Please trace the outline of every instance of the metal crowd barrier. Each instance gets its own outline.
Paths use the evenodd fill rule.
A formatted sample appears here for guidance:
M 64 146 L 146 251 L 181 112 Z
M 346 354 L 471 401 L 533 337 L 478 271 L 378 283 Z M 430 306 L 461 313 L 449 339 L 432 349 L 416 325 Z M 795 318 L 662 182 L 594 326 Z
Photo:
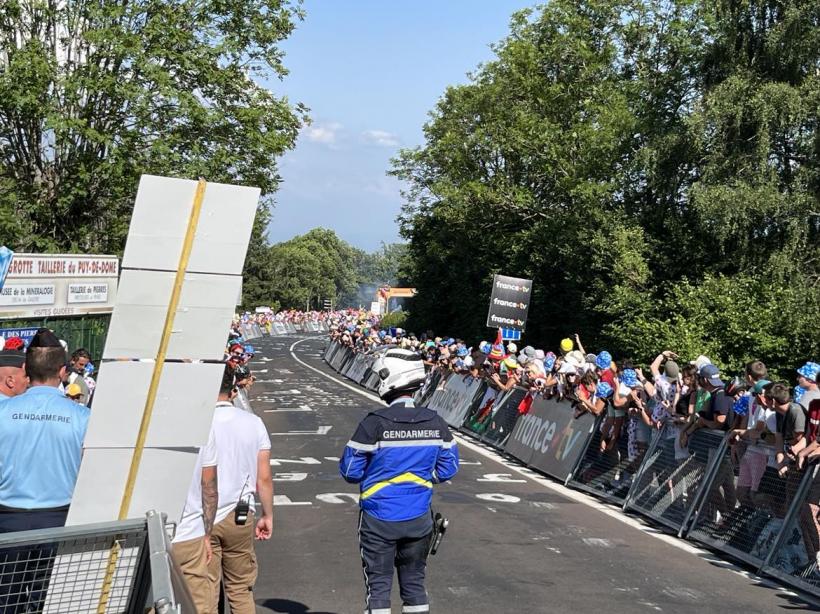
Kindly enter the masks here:
M 719 479 L 722 485 L 726 485 L 726 471 L 715 473 L 715 469 L 726 448 L 726 439 L 724 431 L 700 429 L 689 437 L 686 448 L 681 447 L 679 441 L 679 428 L 671 422 L 666 422 L 653 440 L 624 505 L 624 510 L 633 510 L 675 531 L 679 536 L 683 534 L 713 475 Z M 721 490 L 721 499 L 714 498 L 707 503 L 718 507 L 724 499 Z M 734 490 L 727 486 L 729 495 Z
M 468 434 L 480 438 L 491 424 L 495 414 L 503 403 L 504 399 L 510 392 L 499 391 L 489 386 L 486 388 L 482 397 L 467 416 L 460 430 Z
M 133 520 L 0 534 L 0 611 L 5 613 L 20 612 L 40 612 L 62 614 L 107 612 L 114 613 L 141 613 L 150 609 L 159 614 L 196 612 L 180 570 L 171 557 L 171 546 L 162 515 L 150 511 L 144 520 Z
M 436 386 L 423 404 L 438 413 L 451 427 L 458 428 L 463 424 L 466 417 L 483 395 L 486 384 L 481 378 L 475 378 L 469 375 L 460 375 L 453 373 Z
M 677 426 L 667 422 L 630 456 L 628 418 L 624 420 L 617 447 L 609 451 L 600 452 L 601 428 L 606 418 L 583 414 L 576 418 L 569 402 L 535 396 L 529 410 L 522 414 L 518 408 L 528 392 L 519 387 L 502 394 L 483 383 L 477 389 L 457 383 L 464 377 L 433 370 L 416 396 L 416 402 L 440 409 L 449 417 L 448 423 L 513 457 L 532 468 L 563 481 L 569 486 L 619 504 L 675 531 L 679 537 L 692 540 L 754 566 L 756 570 L 816 596 L 820 594 L 820 463 L 799 472 L 793 467 L 783 479 L 771 468 L 767 468 L 755 498 L 746 500 L 736 485 L 740 447 L 734 453 L 724 431 L 701 429 L 690 436 L 685 449 L 679 445 Z M 332 342 L 325 352 L 325 360 L 338 372 L 358 377 L 361 384 L 374 390 L 379 382 L 369 368 L 362 371 L 353 350 Z
M 414 396 L 415 402 L 420 405 L 426 405 L 430 398 L 435 392 L 440 383 L 442 383 L 442 378 L 446 379 L 449 373 L 445 373 L 441 370 L 436 368 L 429 372 L 422 387 L 418 390 Z
M 491 414 L 481 435 L 481 441 L 497 448 L 503 448 L 507 439 L 511 434 L 520 416 L 518 407 L 528 392 L 522 388 L 515 387 L 506 394 Z
M 623 504 L 629 491 L 634 475 L 637 473 L 640 459 L 630 459 L 629 451 L 628 418 L 624 418 L 617 441 L 606 449 L 601 450 L 602 431 L 608 424 L 606 417 L 602 416 L 596 423 L 591 438 L 583 456 L 567 483 L 571 487 L 584 491 L 619 505 Z
M 504 446 L 504 452 L 528 466 L 553 477 L 565 483 L 574 475 L 581 460 L 598 425 L 598 419 L 593 415 L 586 412 L 576 417 L 570 403 L 558 400 L 535 393 L 528 411 L 519 417 L 512 431 Z
M 737 477 L 743 464 L 754 462 L 745 455 L 758 454 L 747 449 L 742 455 L 738 449 L 734 455 L 731 446 L 725 445 L 704 486 L 704 493 L 686 537 L 699 542 L 759 568 L 763 566 L 783 529 L 791 506 L 800 490 L 802 481 L 811 479 L 816 467 L 812 467 L 810 471 L 798 472 L 794 469 L 790 470 L 786 477 L 780 477 L 774 467 L 766 467 L 756 493 L 737 486 Z
M 793 498 L 792 504 L 783 521 L 783 529 L 774 542 L 761 568 L 761 572 L 812 594 L 820 596 L 820 570 L 817 565 L 820 554 L 820 474 L 820 470 L 816 464 L 805 472 L 805 476 Z

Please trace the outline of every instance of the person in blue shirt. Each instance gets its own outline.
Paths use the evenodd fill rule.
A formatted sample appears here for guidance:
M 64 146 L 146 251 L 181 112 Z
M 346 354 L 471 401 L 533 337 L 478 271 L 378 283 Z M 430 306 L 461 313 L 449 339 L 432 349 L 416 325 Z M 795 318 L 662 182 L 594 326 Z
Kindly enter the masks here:
M 74 402 L 64 396 L 59 387 L 65 376 L 67 358 L 65 351 L 54 334 L 47 329 L 41 329 L 32 340 L 25 354 L 25 371 L 31 384 L 27 392 L 0 402 L 0 533 L 64 526 L 79 469 L 83 442 L 90 415 L 89 409 Z M 0 574 L 4 575 L 0 588 L 0 612 L 38 611 L 42 604 L 55 550 L 55 546 L 42 546 L 37 550 L 27 549 L 25 555 L 32 561 L 22 570 L 7 574 L 7 566 L 13 566 L 23 553 L 13 550 L 0 551 Z
M 415 406 L 412 395 L 424 382 L 425 372 L 421 356 L 411 351 L 397 348 L 389 350 L 376 360 L 371 369 L 380 376 L 379 394 L 390 406 L 370 413 L 363 419 L 345 448 L 340 463 L 340 474 L 346 481 L 360 485 L 359 539 L 366 587 L 365 614 L 390 614 L 390 596 L 394 566 L 397 570 L 404 613 L 429 613 L 429 603 L 425 585 L 426 561 L 433 533 L 431 505 L 433 484 L 449 480 L 458 472 L 458 450 L 446 422 L 435 412 L 427 408 Z

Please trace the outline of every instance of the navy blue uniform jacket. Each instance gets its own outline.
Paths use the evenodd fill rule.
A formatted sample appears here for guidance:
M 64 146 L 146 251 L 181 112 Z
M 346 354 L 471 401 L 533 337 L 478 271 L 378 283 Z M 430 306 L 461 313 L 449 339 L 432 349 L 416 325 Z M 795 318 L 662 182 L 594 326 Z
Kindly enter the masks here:
M 436 412 L 424 407 L 416 407 L 411 398 L 401 398 L 388 407 L 370 413 L 362 421 L 346 446 L 340 462 L 340 474 L 347 482 L 360 484 L 360 505 L 365 512 L 383 521 L 405 521 L 429 513 L 433 484 L 452 478 L 458 471 L 458 449 L 446 422 Z

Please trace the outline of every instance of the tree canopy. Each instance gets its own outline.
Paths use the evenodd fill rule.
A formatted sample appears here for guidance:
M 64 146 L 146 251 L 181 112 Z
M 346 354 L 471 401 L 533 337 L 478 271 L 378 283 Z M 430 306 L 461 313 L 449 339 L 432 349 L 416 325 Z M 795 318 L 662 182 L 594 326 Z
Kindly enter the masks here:
M 493 272 L 532 278 L 535 284 L 525 339 L 555 346 L 560 338 L 577 331 L 594 344 L 643 361 L 666 347 L 693 352 L 709 351 L 720 364 L 735 367 L 755 357 L 781 368 L 820 354 L 820 212 L 818 181 L 820 169 L 820 4 L 811 1 L 555 0 L 513 16 L 509 35 L 495 47 L 496 58 L 477 69 L 467 85 L 447 88 L 424 128 L 425 145 L 400 153 L 391 172 L 408 183 L 400 224 L 408 242 L 410 282 L 418 288 L 409 325 L 486 338 L 485 317 Z
M 293 145 L 305 117 L 305 108 L 293 105 L 259 84 L 286 75 L 279 43 L 289 35 L 301 14 L 299 5 L 282 0 L 132 0 L 49 2 L 34 0 L 6 0 L 0 4 L 0 241 L 19 250 L 118 253 L 123 249 L 139 175 L 148 173 L 259 186 L 264 196 L 262 206 L 267 209 L 279 182 L 275 159 Z M 254 237 L 258 242 L 263 235 L 257 227 Z
M 347 307 L 369 304 L 374 298 L 376 285 L 397 283 L 405 247 L 400 244 L 383 244 L 380 250 L 369 254 L 354 247 L 339 238 L 331 229 L 315 228 L 305 234 L 271 246 L 267 253 L 259 251 L 255 266 L 265 273 L 256 277 L 252 292 L 246 285 L 244 304 L 247 309 L 260 305 L 276 304 L 284 308 L 321 309 L 324 300 L 331 300 L 334 306 Z

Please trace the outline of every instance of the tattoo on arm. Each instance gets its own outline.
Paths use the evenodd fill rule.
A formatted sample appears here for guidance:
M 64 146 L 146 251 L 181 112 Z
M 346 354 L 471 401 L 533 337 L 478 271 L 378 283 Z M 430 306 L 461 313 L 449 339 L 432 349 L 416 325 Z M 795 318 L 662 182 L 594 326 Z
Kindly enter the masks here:
M 203 468 L 202 481 L 202 497 L 203 519 L 206 535 L 210 535 L 213 528 L 218 502 L 218 485 L 216 467 L 211 468 Z

